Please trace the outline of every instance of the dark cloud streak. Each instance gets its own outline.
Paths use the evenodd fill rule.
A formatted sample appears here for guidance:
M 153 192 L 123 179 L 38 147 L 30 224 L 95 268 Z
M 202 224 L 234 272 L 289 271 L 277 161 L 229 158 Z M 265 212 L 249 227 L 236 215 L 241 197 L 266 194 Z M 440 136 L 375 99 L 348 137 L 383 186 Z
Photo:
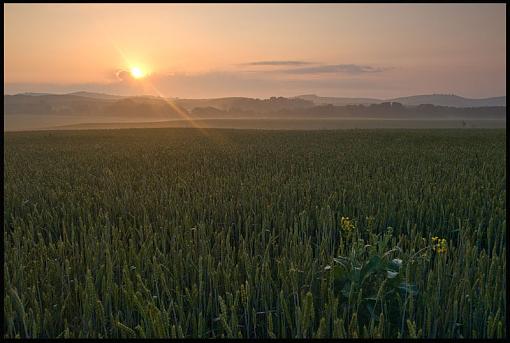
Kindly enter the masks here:
M 381 72 L 385 70 L 385 69 L 369 66 L 353 64 L 338 64 L 334 65 L 323 65 L 311 67 L 288 69 L 280 70 L 280 72 L 291 74 L 311 74 L 334 73 L 338 73 L 359 74 Z
M 241 65 L 246 66 L 297 66 L 314 64 L 316 63 L 306 61 L 292 60 L 276 60 L 274 61 L 258 61 L 246 63 L 241 64 Z
M 311 62 L 295 60 L 282 60 L 280 61 L 260 61 L 241 64 L 239 66 L 249 66 L 253 67 L 258 66 L 289 67 L 295 67 L 293 68 L 283 68 L 267 70 L 265 72 L 290 74 L 298 75 L 303 74 L 358 74 L 377 73 L 390 69 L 388 68 L 383 68 L 366 65 L 352 64 L 323 64 Z M 264 72 L 260 70 L 252 70 L 255 72 Z M 305 65 L 315 65 L 313 66 L 301 67 Z
M 121 81 L 132 80 L 133 78 L 130 72 L 125 70 L 120 70 L 116 72 L 116 76 L 119 81 Z

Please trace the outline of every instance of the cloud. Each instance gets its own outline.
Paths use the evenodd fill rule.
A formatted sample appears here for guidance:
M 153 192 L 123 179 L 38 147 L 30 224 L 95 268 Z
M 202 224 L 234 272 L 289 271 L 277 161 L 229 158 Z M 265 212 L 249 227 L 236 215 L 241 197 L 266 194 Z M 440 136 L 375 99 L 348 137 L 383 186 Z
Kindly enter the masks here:
M 313 68 L 278 68 L 277 71 L 255 71 L 251 73 L 245 73 L 241 71 L 212 71 L 201 73 L 166 73 L 152 74 L 140 80 L 134 80 L 128 71 L 124 70 L 112 71 L 110 75 L 116 78 L 110 82 L 98 83 L 64 84 L 4 84 L 7 93 L 12 94 L 24 92 L 38 92 L 65 93 L 77 91 L 84 91 L 123 95 L 138 95 L 143 94 L 168 96 L 166 97 L 197 98 L 235 96 L 263 97 L 276 96 L 288 96 L 313 93 L 329 95 L 340 94 L 348 95 L 351 90 L 356 95 L 360 90 L 364 93 L 391 88 L 385 80 L 363 78 L 359 75 L 349 74 L 337 78 L 335 73 L 330 75 L 334 78 L 316 77 L 310 71 L 302 72 L 302 69 L 311 69 Z M 298 70 L 297 75 L 301 69 L 302 78 L 291 77 L 290 70 Z M 327 66 L 316 66 L 313 69 Z
M 125 70 L 119 70 L 116 72 L 116 76 L 119 81 L 129 81 L 133 80 L 133 78 L 130 72 Z
M 381 72 L 387 69 L 363 65 L 351 64 L 337 64 L 335 65 L 323 65 L 311 67 L 288 69 L 280 70 L 281 72 L 291 74 L 311 74 L 334 73 L 340 73 L 357 74 L 370 73 Z
M 314 64 L 316 64 L 312 62 L 295 60 L 277 60 L 273 61 L 258 61 L 241 64 L 241 65 L 248 66 L 296 66 Z
M 297 75 L 328 74 L 352 74 L 350 75 L 376 73 L 392 69 L 390 68 L 381 68 L 368 65 L 352 64 L 324 64 L 312 62 L 296 60 L 278 60 L 276 61 L 259 61 L 241 64 L 241 66 L 264 66 L 283 67 L 275 69 L 274 68 L 265 70 L 265 72 L 272 73 L 292 74 Z M 255 70 L 251 70 L 251 72 L 264 72 L 264 70 L 257 69 Z M 311 66 L 302 67 L 305 65 L 313 65 Z

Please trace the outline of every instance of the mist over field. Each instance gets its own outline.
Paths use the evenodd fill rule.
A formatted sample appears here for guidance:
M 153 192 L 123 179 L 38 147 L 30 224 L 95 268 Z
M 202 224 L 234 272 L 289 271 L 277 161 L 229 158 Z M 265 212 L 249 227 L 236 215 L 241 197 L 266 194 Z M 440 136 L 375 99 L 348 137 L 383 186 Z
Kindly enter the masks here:
M 307 95 L 288 98 L 274 97 L 267 99 L 236 97 L 209 99 L 186 99 L 140 96 L 134 97 L 82 92 L 61 95 L 49 94 L 21 94 L 4 96 L 4 130 L 9 131 L 40 129 L 105 128 L 138 127 L 185 127 L 285 129 L 398 128 L 475 128 L 506 127 L 506 97 L 482 99 L 469 99 L 451 95 L 434 95 L 409 97 L 386 100 L 371 99 L 322 97 Z

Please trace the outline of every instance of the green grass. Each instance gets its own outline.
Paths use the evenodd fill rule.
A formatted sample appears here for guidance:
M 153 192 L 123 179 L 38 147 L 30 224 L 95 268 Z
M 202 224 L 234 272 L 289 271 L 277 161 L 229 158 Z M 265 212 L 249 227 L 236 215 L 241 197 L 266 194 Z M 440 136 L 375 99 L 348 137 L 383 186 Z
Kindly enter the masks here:
M 4 147 L 4 337 L 279 337 L 450 337 L 481 338 L 506 336 L 506 132 L 502 130 L 372 130 L 295 132 L 171 129 L 80 131 L 5 133 Z M 437 252 L 431 240 L 434 235 L 446 240 L 447 252 Z

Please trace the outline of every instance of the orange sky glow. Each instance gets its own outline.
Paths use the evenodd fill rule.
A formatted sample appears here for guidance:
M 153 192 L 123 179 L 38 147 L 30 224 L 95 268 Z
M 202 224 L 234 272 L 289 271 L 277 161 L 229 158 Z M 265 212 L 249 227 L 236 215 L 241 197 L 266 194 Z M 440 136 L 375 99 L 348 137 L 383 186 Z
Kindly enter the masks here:
M 288 96 L 311 93 L 327 96 L 391 97 L 429 93 L 452 93 L 472 97 L 500 96 L 506 93 L 506 8 L 504 4 L 211 4 L 66 4 L 4 4 L 4 86 L 6 93 L 27 92 L 67 92 L 83 90 L 119 94 L 149 94 L 184 97 L 251 96 L 255 97 Z

